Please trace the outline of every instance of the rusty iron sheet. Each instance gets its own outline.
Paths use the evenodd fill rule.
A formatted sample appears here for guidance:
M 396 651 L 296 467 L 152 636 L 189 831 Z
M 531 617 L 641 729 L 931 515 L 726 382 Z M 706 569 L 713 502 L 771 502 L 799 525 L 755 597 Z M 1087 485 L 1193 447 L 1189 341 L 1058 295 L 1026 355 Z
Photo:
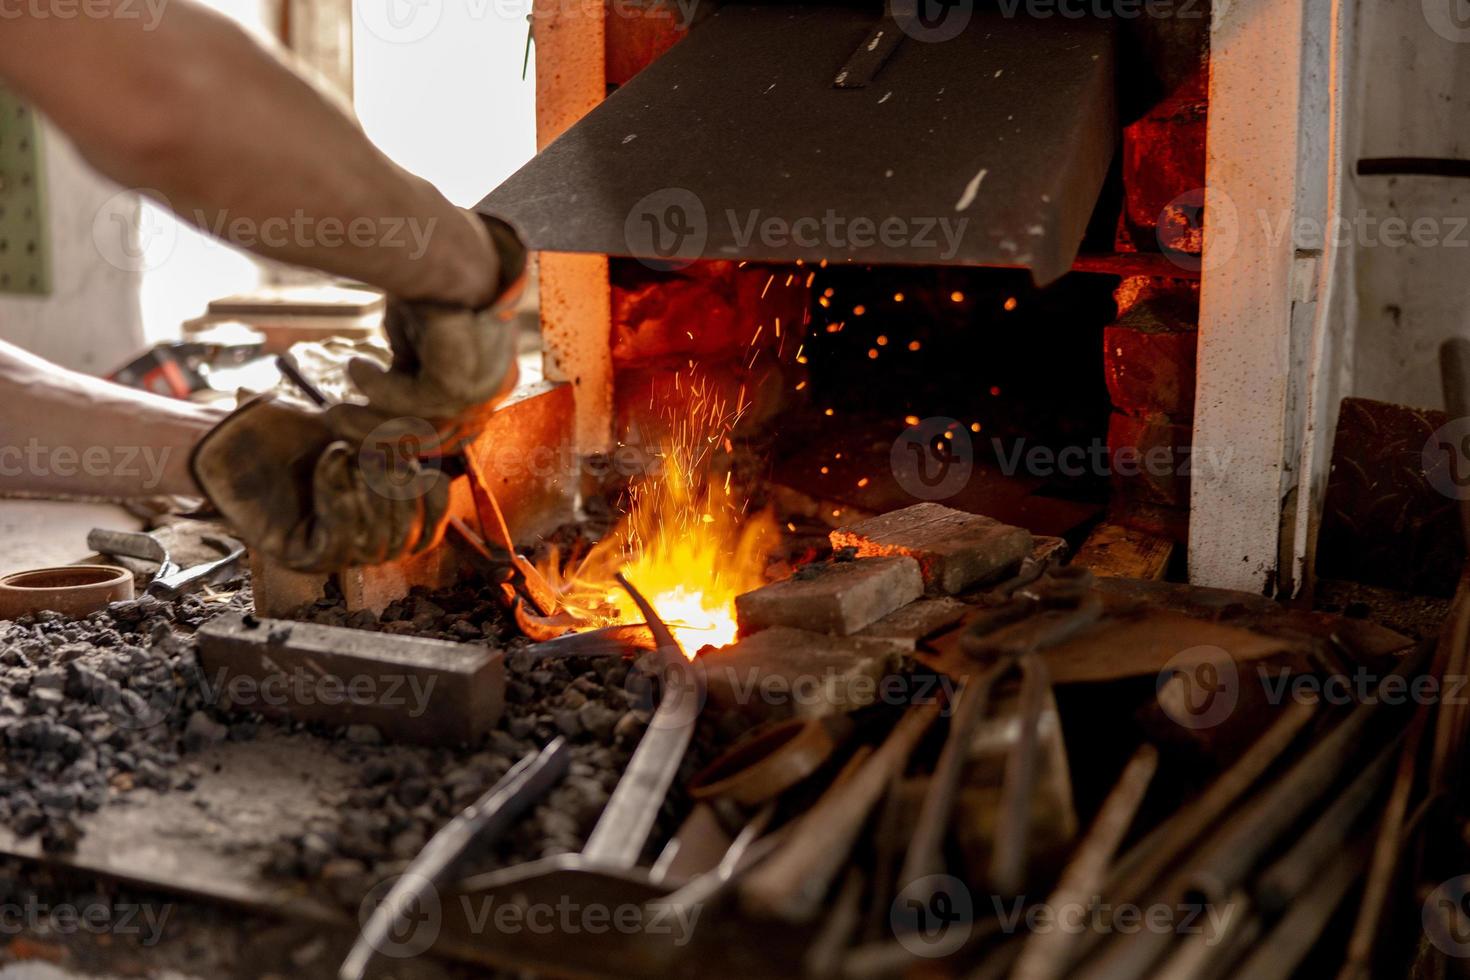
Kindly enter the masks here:
M 1106 620 L 1046 651 L 1043 656 L 1054 683 L 1059 685 L 1106 682 L 1133 677 L 1158 676 L 1180 653 L 1199 647 L 1223 648 L 1238 666 L 1300 652 L 1304 644 L 1238 627 L 1193 618 L 1166 610 L 1152 610 L 1123 619 Z M 964 623 L 952 631 L 929 641 L 914 656 L 934 669 L 958 678 L 973 675 L 984 668 L 986 661 L 974 659 L 961 648 L 966 627 Z
M 1012 18 L 966 5 L 952 7 L 936 26 L 909 20 L 905 38 L 862 88 L 834 88 L 834 79 L 880 20 L 873 11 L 843 6 L 733 4 L 718 11 L 490 194 L 478 207 L 516 223 L 533 249 L 632 256 L 674 268 L 699 258 L 1026 267 L 1038 283 L 1052 282 L 1071 267 L 1116 147 L 1113 27 L 1106 18 Z
M 1453 595 L 1466 556 L 1459 525 L 1458 500 L 1468 482 L 1462 470 L 1464 424 L 1451 425 L 1446 413 L 1348 397 L 1341 402 L 1317 551 L 1317 573 L 1322 577 L 1348 579 L 1382 587 L 1447 597 Z

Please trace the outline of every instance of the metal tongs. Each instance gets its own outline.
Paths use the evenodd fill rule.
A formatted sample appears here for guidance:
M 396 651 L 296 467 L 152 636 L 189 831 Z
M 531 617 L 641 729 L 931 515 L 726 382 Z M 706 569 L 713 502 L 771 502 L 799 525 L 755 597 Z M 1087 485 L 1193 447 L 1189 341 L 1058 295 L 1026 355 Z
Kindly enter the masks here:
M 182 569 L 172 558 L 164 544 L 151 534 L 96 528 L 88 533 L 87 546 L 100 554 L 124 556 L 157 563 L 159 567 L 145 591 L 147 595 L 166 600 L 173 600 L 203 584 L 235 564 L 245 553 L 245 547 L 237 541 L 220 535 L 203 535 L 202 539 L 223 552 L 223 557 Z
M 658 646 L 653 655 L 663 675 L 663 688 L 657 709 L 581 853 L 557 855 L 461 881 L 457 889 L 464 898 L 477 894 L 514 904 L 554 907 L 573 898 L 584 906 L 644 908 L 669 894 L 670 883 L 639 863 L 691 741 L 706 698 L 703 672 L 686 657 L 680 645 L 644 597 L 619 574 L 618 579 L 645 616 Z M 608 949 L 586 936 L 570 946 L 560 934 L 524 930 L 516 934 L 517 962 L 544 962 L 549 966 L 568 957 L 583 957 L 606 968 L 617 954 L 654 956 L 655 950 Z M 447 921 L 445 925 L 465 930 L 462 938 L 490 948 L 472 923 Z M 496 944 L 511 941 L 509 936 L 499 936 Z
M 361 980 L 376 953 L 389 944 L 397 927 L 420 907 L 428 894 L 452 881 L 473 847 L 487 845 L 504 834 L 515 821 L 564 777 L 570 763 L 570 747 L 564 738 L 558 737 L 541 750 L 522 759 L 493 787 L 436 834 L 402 874 L 369 919 L 339 971 L 339 980 Z

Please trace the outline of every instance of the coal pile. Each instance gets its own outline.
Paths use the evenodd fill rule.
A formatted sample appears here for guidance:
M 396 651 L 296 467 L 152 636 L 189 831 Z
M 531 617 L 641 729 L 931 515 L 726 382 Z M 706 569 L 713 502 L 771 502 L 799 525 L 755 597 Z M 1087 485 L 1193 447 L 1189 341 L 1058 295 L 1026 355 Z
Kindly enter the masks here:
M 515 762 L 560 735 L 572 742 L 572 761 L 567 777 L 488 854 L 480 855 L 480 871 L 580 850 L 624 770 L 651 717 L 650 693 L 639 669 L 617 657 L 538 659 L 499 601 L 496 585 L 462 586 L 434 593 L 418 591 L 386 608 L 380 617 L 361 611 L 348 613 L 338 597 L 326 598 L 294 612 L 291 618 L 331 625 L 454 640 L 484 642 L 506 650 L 507 685 L 505 715 L 483 744 L 455 750 L 382 745 L 376 729 L 359 725 L 341 732 L 339 747 L 360 771 L 359 784 L 331 819 L 283 836 L 270 863 L 272 874 L 319 883 L 329 896 L 353 908 L 376 883 L 403 870 L 432 834 L 490 788 Z M 701 732 L 685 761 L 682 783 L 715 753 L 710 732 Z M 673 793 L 660 819 L 660 830 L 671 835 L 688 804 Z
M 78 620 L 50 612 L 0 625 L 0 738 L 6 748 L 0 766 L 0 822 L 21 836 L 39 835 L 46 850 L 71 851 L 82 835 L 77 818 L 140 786 L 160 791 L 189 789 L 199 773 L 181 758 L 198 742 L 251 735 L 250 726 L 233 729 L 205 714 L 192 633 L 205 620 L 225 611 L 249 608 L 249 588 L 209 601 L 193 595 L 168 603 L 145 596 Z
M 309 729 L 360 773 L 346 800 L 334 800 L 331 820 L 287 829 L 264 862 L 270 874 L 319 885 L 324 894 L 352 907 L 383 878 L 401 871 L 434 832 L 498 781 L 515 762 L 560 735 L 572 742 L 573 761 L 566 779 L 482 860 L 487 869 L 581 849 L 649 722 L 652 706 L 647 680 L 636 667 L 618 658 L 537 659 L 499 599 L 497 586 L 489 584 L 413 594 L 388 606 L 381 615 L 347 611 L 339 595 L 295 611 L 295 620 L 483 644 L 507 651 L 506 714 L 482 743 L 451 749 L 388 744 L 375 728 Z M 38 835 L 47 850 L 71 851 L 84 834 L 82 818 L 133 791 L 189 792 L 202 773 L 190 754 L 219 741 L 251 741 L 260 731 L 305 732 L 308 726 L 216 710 L 198 663 L 193 631 L 213 616 L 250 610 L 251 594 L 247 585 L 231 596 L 189 597 L 170 603 L 143 596 L 80 620 L 49 613 L 0 625 L 0 822 L 21 836 Z M 685 762 L 686 777 L 715 754 L 710 733 L 701 731 Z M 659 826 L 670 835 L 687 806 L 673 794 Z

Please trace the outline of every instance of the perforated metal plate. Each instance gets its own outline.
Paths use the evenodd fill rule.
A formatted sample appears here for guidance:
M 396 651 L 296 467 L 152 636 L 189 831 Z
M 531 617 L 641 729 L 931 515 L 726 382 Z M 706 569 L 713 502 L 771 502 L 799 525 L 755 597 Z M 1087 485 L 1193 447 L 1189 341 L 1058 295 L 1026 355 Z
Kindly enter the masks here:
M 38 124 L 34 112 L 14 95 L 0 86 L 0 293 L 48 295 L 51 290 L 43 173 Z

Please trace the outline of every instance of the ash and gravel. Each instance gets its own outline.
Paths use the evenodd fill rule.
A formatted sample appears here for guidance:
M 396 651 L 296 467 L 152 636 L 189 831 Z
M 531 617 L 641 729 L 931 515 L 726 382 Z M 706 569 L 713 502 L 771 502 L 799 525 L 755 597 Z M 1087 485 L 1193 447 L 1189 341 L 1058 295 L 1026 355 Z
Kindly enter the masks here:
M 0 765 L 0 822 L 22 837 L 38 835 L 47 851 L 72 850 L 83 833 L 78 819 L 141 785 L 162 792 L 190 789 L 200 772 L 185 759 L 190 748 L 226 737 L 253 737 L 252 723 L 230 725 L 203 712 L 192 631 L 217 613 L 249 606 L 248 589 L 211 603 L 193 595 L 171 603 L 144 596 L 79 620 L 49 613 L 0 625 L 0 735 L 5 749 Z
M 649 723 L 648 701 L 637 668 L 619 658 L 537 659 L 495 598 L 494 586 L 413 595 L 388 607 L 379 618 L 363 612 L 347 613 L 338 599 L 326 599 L 297 611 L 292 618 L 332 625 L 440 638 L 488 642 L 506 651 L 506 714 L 481 745 L 455 750 L 380 745 L 377 731 L 365 727 L 346 730 L 339 747 L 359 769 L 359 781 L 334 818 L 282 837 L 269 869 L 275 874 L 321 883 L 332 896 L 350 905 L 382 878 L 399 873 L 438 828 L 482 795 L 518 760 L 560 735 L 571 743 L 572 760 L 567 777 L 489 852 L 478 856 L 477 869 L 487 870 L 581 849 Z M 681 786 L 696 767 L 714 755 L 709 732 L 701 732 L 685 761 Z M 664 834 L 672 833 L 688 802 L 671 793 L 658 824 Z
M 387 744 L 374 728 L 311 729 L 357 771 L 357 785 L 330 800 L 332 818 L 284 830 L 264 862 L 267 873 L 317 885 L 324 896 L 352 907 L 383 878 L 401 871 L 436 830 L 500 779 L 514 762 L 560 734 L 573 744 L 568 776 L 481 861 L 487 869 L 581 849 L 650 719 L 646 689 L 636 668 L 618 658 L 536 659 L 504 609 L 493 584 L 411 596 L 388 607 L 381 616 L 346 610 L 337 596 L 298 610 L 292 618 L 360 629 L 482 643 L 506 651 L 506 711 L 500 723 L 480 744 L 446 749 Z M 71 851 L 85 831 L 85 817 L 141 788 L 187 794 L 202 773 L 192 754 L 221 740 L 252 740 L 261 730 L 304 731 L 304 727 L 216 709 L 197 661 L 194 631 L 211 617 L 250 609 L 250 589 L 244 585 L 232 594 L 167 602 L 142 597 L 79 620 L 50 614 L 0 625 L 0 822 L 22 837 L 37 836 L 48 851 Z M 685 777 L 713 754 L 710 733 L 701 731 L 685 762 Z M 688 802 L 674 795 L 666 804 L 658 830 L 671 834 Z

